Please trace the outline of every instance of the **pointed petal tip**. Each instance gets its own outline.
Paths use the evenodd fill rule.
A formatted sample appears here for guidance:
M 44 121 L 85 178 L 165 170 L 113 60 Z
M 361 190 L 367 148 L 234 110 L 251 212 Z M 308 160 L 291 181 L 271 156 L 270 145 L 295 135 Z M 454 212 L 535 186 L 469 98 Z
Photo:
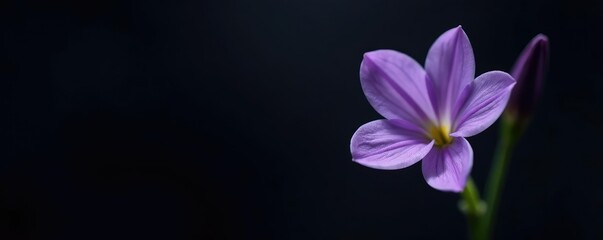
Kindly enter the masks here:
M 372 50 L 374 51 L 369 51 L 364 53 L 363 55 L 363 59 L 365 59 L 369 58 L 374 55 L 377 51 L 380 51 L 378 50 Z
M 363 55 L 363 61 L 366 61 L 373 62 L 381 56 L 384 55 L 388 54 L 397 53 L 397 51 L 388 49 L 377 49 L 379 50 L 368 51 L 370 52 L 365 52 Z
M 458 26 L 451 28 L 444 32 L 441 36 L 446 35 L 453 39 L 453 38 L 458 37 L 463 35 L 467 36 L 467 35 L 464 30 L 462 26 L 463 25 L 458 25 Z
M 465 33 L 464 29 L 463 29 L 462 25 L 458 25 L 458 26 L 453 29 L 455 29 L 457 33 Z
M 369 51 L 371 52 L 366 52 L 364 53 L 362 59 L 363 57 L 363 61 L 369 59 L 371 55 L 372 55 L 374 51 Z
M 375 51 L 379 51 L 378 50 L 374 50 L 372 51 L 366 52 L 363 54 L 363 58 L 366 58 L 373 54 L 374 54 Z
M 371 57 L 375 57 L 373 56 L 381 54 L 386 53 L 397 52 L 397 51 L 390 49 L 377 49 L 375 50 L 369 51 L 364 53 L 363 56 L 364 58 Z
M 538 49 L 538 51 L 547 51 L 547 50 L 549 47 L 549 40 L 547 36 L 543 34 L 539 34 L 533 38 L 528 45 L 528 46 L 532 46 L 530 48 L 534 50 Z
M 549 40 L 549 38 L 544 34 L 540 33 L 534 37 L 533 40 L 535 42 L 544 44 L 548 44 Z

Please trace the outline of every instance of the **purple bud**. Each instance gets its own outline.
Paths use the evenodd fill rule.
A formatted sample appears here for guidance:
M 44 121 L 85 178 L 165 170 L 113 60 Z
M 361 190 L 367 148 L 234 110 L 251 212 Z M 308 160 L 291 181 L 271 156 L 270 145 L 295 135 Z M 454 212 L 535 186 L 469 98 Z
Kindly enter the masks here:
M 529 119 L 541 94 L 545 78 L 548 71 L 549 55 L 549 42 L 547 36 L 540 34 L 533 38 L 520 55 L 515 64 L 511 72 L 517 83 L 512 92 L 505 114 L 513 120 L 525 120 Z

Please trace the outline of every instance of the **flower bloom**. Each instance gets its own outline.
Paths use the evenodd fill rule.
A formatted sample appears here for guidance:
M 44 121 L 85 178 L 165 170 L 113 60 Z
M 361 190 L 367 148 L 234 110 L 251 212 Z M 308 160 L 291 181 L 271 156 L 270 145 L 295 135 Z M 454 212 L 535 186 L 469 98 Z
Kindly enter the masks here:
M 433 44 L 427 55 L 424 69 L 412 58 L 402 53 L 391 50 L 378 50 L 365 53 L 360 68 L 360 78 L 363 91 L 369 102 L 376 111 L 386 119 L 372 121 L 361 126 L 352 136 L 350 149 L 354 161 L 367 167 L 390 170 L 406 168 L 422 159 L 422 171 L 425 179 L 429 185 L 438 190 L 458 192 L 462 191 L 473 164 L 473 151 L 469 143 L 465 138 L 478 134 L 494 123 L 505 108 L 515 81 L 509 74 L 499 71 L 487 72 L 474 79 L 475 65 L 473 51 L 468 37 L 460 26 L 443 33 Z
M 506 112 L 506 114 L 515 120 L 525 120 L 529 118 L 534 110 L 537 101 L 540 96 L 548 68 L 549 56 L 549 42 L 547 36 L 540 34 L 533 38 L 520 55 L 511 71 L 511 75 L 516 79 L 517 85 L 512 92 Z

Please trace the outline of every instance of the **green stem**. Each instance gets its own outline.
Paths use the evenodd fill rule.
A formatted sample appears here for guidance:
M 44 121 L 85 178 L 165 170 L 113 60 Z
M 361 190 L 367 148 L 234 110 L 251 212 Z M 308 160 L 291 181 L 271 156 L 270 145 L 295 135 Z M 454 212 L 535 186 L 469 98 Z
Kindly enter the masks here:
M 502 190 L 504 186 L 504 182 L 506 173 L 513 148 L 521 132 L 521 128 L 507 117 L 501 118 L 500 137 L 494 157 L 491 169 L 485 191 L 485 198 L 487 207 L 480 231 L 481 239 L 491 239 L 492 233 Z
M 484 215 L 484 205 L 481 200 L 479 196 L 478 190 L 474 183 L 473 179 L 469 177 L 464 190 L 461 194 L 463 200 L 460 204 L 460 207 L 467 217 L 468 224 L 470 236 L 471 239 L 476 240 L 480 240 L 480 235 L 481 228 L 480 224 L 482 223 L 481 219 Z

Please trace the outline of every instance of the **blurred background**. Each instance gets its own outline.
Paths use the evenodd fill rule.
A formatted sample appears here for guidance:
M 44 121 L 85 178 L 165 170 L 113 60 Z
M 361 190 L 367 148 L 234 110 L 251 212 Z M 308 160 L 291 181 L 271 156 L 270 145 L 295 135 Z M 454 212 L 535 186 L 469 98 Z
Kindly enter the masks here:
M 495 235 L 496 239 L 603 239 L 603 211 L 601 143 L 602 129 L 601 77 L 603 24 L 602 2 L 593 0 L 487 1 L 314 0 L 300 1 L 144 1 L 11 0 L 0 2 L 0 138 L 0 239 L 467 239 L 465 218 L 457 209 L 459 195 L 435 191 L 424 182 L 419 164 L 399 171 L 378 171 L 352 163 L 348 142 L 358 126 L 380 117 L 365 99 L 358 78 L 359 66 L 363 52 L 386 48 L 405 52 L 422 64 L 433 41 L 446 30 L 462 24 L 474 47 L 477 75 L 494 69 L 508 71 L 527 42 L 538 33 L 548 34 L 551 44 L 551 69 L 536 116 L 517 148 L 511 163 Z M 475 156 L 472 174 L 481 190 L 486 179 L 497 137 L 497 125 L 470 139 Z

